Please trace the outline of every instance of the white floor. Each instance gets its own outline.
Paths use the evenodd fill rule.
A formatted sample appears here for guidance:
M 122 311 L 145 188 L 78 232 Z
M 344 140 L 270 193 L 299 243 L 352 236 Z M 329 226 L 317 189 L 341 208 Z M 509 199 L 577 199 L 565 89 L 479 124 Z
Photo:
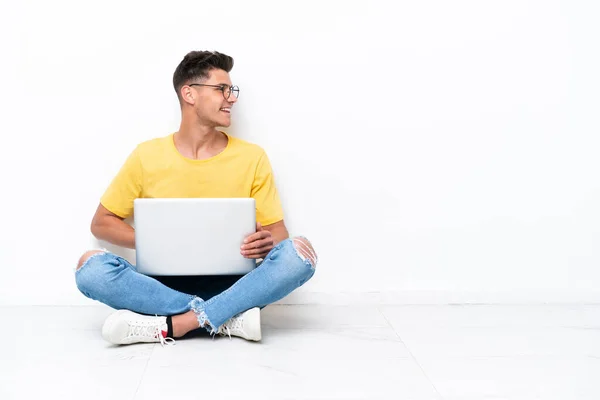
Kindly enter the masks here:
M 160 344 L 140 344 L 128 346 L 111 346 L 101 339 L 100 330 L 103 320 L 113 311 L 106 307 L 0 307 L 0 318 L 3 328 L 3 344 L 0 353 L 0 400 L 53 398 L 86 400 L 99 399 L 218 399 L 225 398 L 260 399 L 600 399 L 600 306 L 553 305 L 529 306 L 482 306 L 383 306 L 379 307 L 319 306 L 270 306 L 262 311 L 263 339 L 262 343 L 251 343 L 238 338 L 197 338 L 177 341 L 175 346 L 162 348 Z

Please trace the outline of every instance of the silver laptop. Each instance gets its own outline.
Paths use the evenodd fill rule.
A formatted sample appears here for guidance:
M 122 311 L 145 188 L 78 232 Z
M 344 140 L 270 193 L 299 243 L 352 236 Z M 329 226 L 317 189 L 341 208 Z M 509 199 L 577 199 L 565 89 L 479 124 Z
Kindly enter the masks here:
M 161 198 L 159 199 L 134 199 L 134 216 L 136 255 L 136 269 L 142 274 L 159 276 L 174 275 L 223 275 L 246 274 L 256 267 L 256 260 L 244 258 L 239 251 L 246 236 L 256 231 L 256 219 L 255 198 Z

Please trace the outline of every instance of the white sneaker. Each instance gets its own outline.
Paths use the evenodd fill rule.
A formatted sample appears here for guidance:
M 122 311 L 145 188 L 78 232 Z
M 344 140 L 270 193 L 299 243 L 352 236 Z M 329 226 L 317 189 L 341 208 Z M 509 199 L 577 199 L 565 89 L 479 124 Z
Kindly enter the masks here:
M 156 342 L 160 342 L 162 346 L 166 344 L 171 345 L 175 342 L 172 338 L 165 338 L 162 331 L 167 332 L 166 316 L 147 316 L 135 313 L 128 310 L 119 310 L 108 317 L 105 322 L 102 329 L 102 335 L 105 340 L 113 344 L 129 344 L 143 342 L 149 343 Z
M 233 317 L 226 322 L 218 329 L 217 334 L 224 336 L 236 336 L 253 341 L 261 341 L 261 335 L 260 308 L 256 307 L 237 315 Z

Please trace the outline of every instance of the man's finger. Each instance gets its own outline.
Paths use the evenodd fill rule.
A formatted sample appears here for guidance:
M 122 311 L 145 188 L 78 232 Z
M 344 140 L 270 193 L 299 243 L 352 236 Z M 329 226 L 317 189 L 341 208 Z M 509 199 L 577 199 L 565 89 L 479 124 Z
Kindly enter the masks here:
M 251 249 L 244 251 L 243 254 L 245 256 L 256 255 L 263 254 L 267 252 L 267 248 L 261 247 L 262 248 Z
M 256 240 L 260 240 L 260 233 L 258 232 L 247 236 L 244 240 L 244 245 L 247 245 L 256 241 Z
M 244 244 L 246 245 L 250 244 L 254 244 L 254 242 L 261 240 L 270 236 L 270 232 L 266 231 L 261 231 L 250 235 L 244 240 Z M 254 247 L 256 246 L 251 246 Z
M 267 237 L 265 238 L 248 244 L 244 246 L 242 246 L 242 251 L 246 250 L 248 251 L 252 250 L 253 251 L 270 251 L 271 247 L 272 249 L 274 244 L 272 237 Z
M 272 237 L 266 237 L 266 238 L 249 243 L 241 247 L 242 250 L 250 250 L 264 248 L 271 248 L 273 245 L 273 241 Z
M 269 253 L 271 246 L 264 247 L 263 245 L 263 247 L 252 249 L 246 250 L 241 252 L 244 257 L 261 256 L 261 257 Z

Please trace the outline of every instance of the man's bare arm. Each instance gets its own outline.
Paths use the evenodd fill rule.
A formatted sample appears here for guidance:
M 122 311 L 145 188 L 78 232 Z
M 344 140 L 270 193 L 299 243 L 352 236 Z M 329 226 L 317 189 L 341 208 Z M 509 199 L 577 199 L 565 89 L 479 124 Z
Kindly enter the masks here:
M 264 229 L 269 231 L 273 238 L 274 246 L 285 239 L 289 238 L 289 234 L 287 229 L 283 220 L 270 225 L 263 226 Z
M 134 249 L 135 247 L 135 230 L 120 217 L 108 210 L 100 203 L 91 222 L 91 232 L 96 238 L 123 247 Z

